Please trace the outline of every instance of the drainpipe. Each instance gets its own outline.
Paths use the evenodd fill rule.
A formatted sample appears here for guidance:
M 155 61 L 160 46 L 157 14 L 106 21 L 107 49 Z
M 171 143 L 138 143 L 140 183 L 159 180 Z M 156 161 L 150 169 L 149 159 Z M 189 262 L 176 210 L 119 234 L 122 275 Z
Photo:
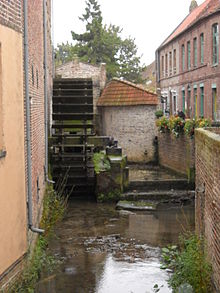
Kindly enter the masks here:
M 28 6 L 27 1 L 29 0 L 24 0 L 24 62 L 25 80 L 25 84 L 26 106 L 26 131 L 27 153 L 27 161 L 28 183 L 28 226 L 31 231 L 37 233 L 44 233 L 44 230 L 38 228 L 33 226 L 33 216 L 32 211 L 33 207 L 32 198 L 32 170 L 31 149 L 31 145 L 30 124 L 30 106 L 29 85 L 29 81 L 28 74 L 29 62 L 28 41 Z
M 46 181 L 53 184 L 55 182 L 53 181 L 49 180 L 48 175 L 48 94 L 47 90 L 48 86 L 47 79 L 48 74 L 47 67 L 47 13 L 46 0 L 43 0 L 43 18 L 44 38 L 44 105 L 45 133 L 45 181 Z

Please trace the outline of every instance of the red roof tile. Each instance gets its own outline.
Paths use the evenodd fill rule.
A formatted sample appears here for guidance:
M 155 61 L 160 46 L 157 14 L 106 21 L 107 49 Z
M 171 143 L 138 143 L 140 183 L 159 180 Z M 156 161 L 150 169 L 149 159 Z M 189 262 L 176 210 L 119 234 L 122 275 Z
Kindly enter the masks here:
M 161 46 L 162 46 L 168 43 L 184 31 L 190 27 L 194 24 L 199 20 L 202 19 L 202 18 L 212 14 L 218 10 L 220 10 L 220 0 L 207 0 L 204 2 L 192 11 L 179 25 L 164 42 L 163 42 Z
M 158 104 L 158 100 L 157 95 L 144 89 L 141 87 L 129 82 L 114 78 L 114 79 L 109 82 L 105 88 L 101 96 L 98 101 L 97 105 L 100 106 L 123 106 L 144 105 L 156 105 Z

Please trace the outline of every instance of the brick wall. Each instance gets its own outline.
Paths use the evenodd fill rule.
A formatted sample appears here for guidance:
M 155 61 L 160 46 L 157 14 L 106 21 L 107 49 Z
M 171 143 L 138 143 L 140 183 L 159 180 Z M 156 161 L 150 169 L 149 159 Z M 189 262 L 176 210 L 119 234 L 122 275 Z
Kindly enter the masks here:
M 204 19 L 193 26 L 167 44 L 158 50 L 159 58 L 159 62 L 157 66 L 160 70 L 160 76 L 158 80 L 157 87 L 161 89 L 161 95 L 167 98 L 167 110 L 173 110 L 169 112 L 174 114 L 174 103 L 176 100 L 176 109 L 184 109 L 183 104 L 182 91 L 185 91 L 185 108 L 187 116 L 194 117 L 196 113 L 198 117 L 202 115 L 201 106 L 201 93 L 200 88 L 204 87 L 204 109 L 203 117 L 214 119 L 213 115 L 212 88 L 216 87 L 217 92 L 216 105 L 216 119 L 220 121 L 220 64 L 213 65 L 212 54 L 212 27 L 216 22 L 220 27 L 219 18 L 219 9 L 217 13 L 212 13 L 209 17 Z M 175 74 L 173 70 L 171 75 L 164 76 L 162 70 L 161 72 L 162 66 L 161 62 L 163 56 L 165 60 L 166 53 L 169 57 L 169 52 L 173 52 L 176 48 L 176 53 L 177 69 Z M 200 43 L 200 36 L 203 32 L 204 36 L 204 60 L 201 64 Z M 193 50 L 193 41 L 196 37 L 197 41 L 197 65 L 194 67 Z M 187 42 L 190 41 L 191 48 L 190 69 L 187 68 Z M 182 45 L 185 45 L 185 67 L 184 72 L 182 69 Z M 194 102 L 194 91 L 197 86 L 197 97 Z M 168 72 L 169 70 L 169 58 L 168 59 Z M 190 94 L 188 94 L 188 89 L 191 89 Z M 165 103 L 160 106 L 164 107 Z
M 97 106 L 96 108 L 97 101 L 100 95 L 102 90 L 104 89 L 106 82 L 106 68 L 105 64 L 95 65 L 88 64 L 80 62 L 77 58 L 74 60 L 61 65 L 56 68 L 56 76 L 59 76 L 63 78 L 92 78 L 93 82 L 93 95 L 94 113 L 97 114 Z
M 185 135 L 181 135 L 177 138 L 173 135 L 169 133 L 159 133 L 158 138 L 158 143 L 159 161 L 160 165 L 164 166 L 184 175 L 188 176 L 189 180 L 193 175 L 193 171 L 195 166 L 194 143 L 194 139 L 189 138 Z
M 23 47 L 22 24 L 22 1 L 8 1 L 1 0 L 0 3 L 0 94 L 0 110 L 5 115 L 0 115 L 0 127 L 3 132 L 3 140 L 1 146 L 5 150 L 5 154 L 0 156 L 0 233 L 1 237 L 0 248 L 0 289 L 7 282 L 9 282 L 19 271 L 21 261 L 27 250 L 27 215 L 26 204 L 25 181 L 24 150 L 24 110 L 23 105 L 24 101 L 23 88 Z
M 202 129 L 198 130 L 196 130 L 195 139 L 196 151 L 195 149 L 196 165 L 196 229 L 199 234 L 204 234 L 207 241 L 207 246 L 209 258 L 213 268 L 213 277 L 217 290 L 220 290 L 220 129 L 215 129 L 211 131 Z
M 132 106 L 100 107 L 102 115 L 102 127 L 103 135 L 111 136 L 118 140 L 119 146 L 123 147 L 123 153 L 127 155 L 129 161 L 134 162 L 149 162 L 154 160 L 154 153 L 155 151 L 153 143 L 156 133 L 157 133 L 155 125 L 155 116 L 156 106 L 147 106 L 139 105 L 137 106 Z
M 22 5 L 22 1 L 20 0 L 10 0 L 12 1 L 5 0 L 1 0 L 0 3 L 0 22 L 1 24 L 9 27 L 17 31 L 21 32 L 22 28 L 22 10 L 21 12 Z
M 29 48 L 29 83 L 31 102 L 30 110 L 31 114 L 31 141 L 32 163 L 32 184 L 33 206 L 34 224 L 38 226 L 39 216 L 43 196 L 45 189 L 45 178 L 44 174 L 45 160 L 45 134 L 44 89 L 44 60 L 43 17 L 43 0 L 33 0 L 28 2 L 28 26 Z M 50 11 L 51 1 L 47 0 L 47 33 L 48 37 L 47 42 L 48 77 L 47 75 L 48 83 L 48 98 L 51 99 L 52 83 L 52 59 L 51 36 L 50 30 L 51 24 Z

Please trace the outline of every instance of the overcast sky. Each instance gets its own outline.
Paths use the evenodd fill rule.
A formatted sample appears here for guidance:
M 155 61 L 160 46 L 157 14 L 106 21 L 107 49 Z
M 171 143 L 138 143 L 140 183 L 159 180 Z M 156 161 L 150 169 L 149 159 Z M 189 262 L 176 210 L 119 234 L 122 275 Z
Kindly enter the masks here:
M 110 0 L 98 0 L 99 4 L 100 4 L 104 23 L 117 25 L 123 28 L 123 36 L 126 37 L 130 36 L 135 39 L 135 42 L 139 49 L 139 55 L 143 55 L 142 62 L 147 65 L 151 63 L 154 59 L 156 49 L 163 41 L 175 28 L 183 19 L 188 13 L 191 0 Z M 55 46 L 59 43 L 68 41 L 72 42 L 71 31 L 72 30 L 78 33 L 84 32 L 84 24 L 77 18 L 85 12 L 85 0 L 53 0 L 53 37 Z M 204 1 L 202 0 L 197 0 L 198 5 Z

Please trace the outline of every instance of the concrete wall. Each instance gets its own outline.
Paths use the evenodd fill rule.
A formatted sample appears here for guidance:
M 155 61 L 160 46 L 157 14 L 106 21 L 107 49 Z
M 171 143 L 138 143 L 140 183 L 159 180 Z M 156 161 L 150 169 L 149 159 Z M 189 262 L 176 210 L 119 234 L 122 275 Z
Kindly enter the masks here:
M 220 133 L 219 129 L 210 131 L 208 130 L 200 129 L 196 131 L 195 137 L 196 149 L 196 228 L 198 233 L 204 235 L 207 241 L 207 247 L 210 261 L 212 265 L 214 280 L 217 290 L 220 290 L 220 218 Z
M 101 111 L 102 119 L 102 127 L 103 135 L 111 136 L 118 140 L 119 146 L 123 147 L 123 153 L 127 155 L 130 162 L 149 162 L 154 160 L 154 147 L 153 142 L 157 132 L 155 124 L 155 116 L 156 106 L 149 106 L 140 105 L 136 106 L 128 106 L 106 107 L 100 107 Z
M 192 178 L 194 173 L 195 163 L 194 139 L 192 139 L 183 134 L 176 138 L 175 136 L 170 133 L 159 133 L 158 138 L 158 143 L 159 163 L 163 166 L 171 169 L 177 172 L 187 176 L 188 178 L 193 180 L 195 178 Z
M 3 273 L 25 254 L 27 247 L 27 227 L 26 206 L 25 183 L 24 150 L 24 107 L 23 84 L 23 49 L 22 34 L 6 26 L 0 25 L 1 58 L 0 63 L 1 69 L 0 78 L 1 88 L 0 92 L 1 102 L 2 119 L 0 123 L 0 127 L 3 131 L 3 142 L 2 146 L 6 153 L 5 157 L 0 157 L 0 233 L 1 237 L 0 246 L 0 280 L 3 275 Z

